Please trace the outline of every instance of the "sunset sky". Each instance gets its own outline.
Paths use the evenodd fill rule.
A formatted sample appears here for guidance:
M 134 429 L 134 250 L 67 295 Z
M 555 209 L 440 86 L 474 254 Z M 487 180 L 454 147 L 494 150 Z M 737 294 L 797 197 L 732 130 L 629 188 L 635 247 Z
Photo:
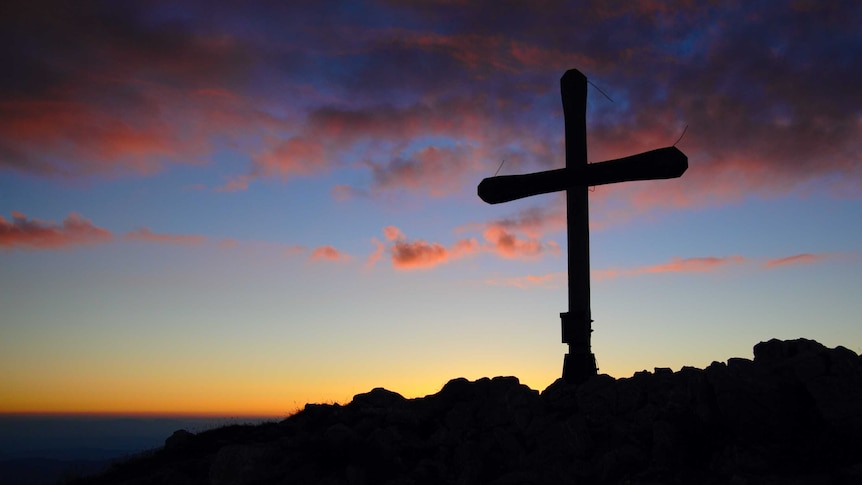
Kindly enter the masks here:
M 431 394 L 451 378 L 513 375 L 540 391 L 562 374 L 559 312 L 567 311 L 565 197 L 561 192 L 490 206 L 475 195 L 482 178 L 561 168 L 565 162 L 559 78 L 572 67 L 589 78 L 587 123 L 589 161 L 598 162 L 675 144 L 689 157 L 689 169 L 680 179 L 598 186 L 590 196 L 593 346 L 600 372 L 623 378 L 652 367 L 706 366 L 733 356 L 751 357 L 751 347 L 763 339 L 804 337 L 862 352 L 862 7 L 857 1 L 678 2 L 476 1 L 58 2 L 4 1 L 0 15 L 0 412 L 77 412 L 284 415 L 310 402 L 342 402 L 378 386 L 412 397 Z

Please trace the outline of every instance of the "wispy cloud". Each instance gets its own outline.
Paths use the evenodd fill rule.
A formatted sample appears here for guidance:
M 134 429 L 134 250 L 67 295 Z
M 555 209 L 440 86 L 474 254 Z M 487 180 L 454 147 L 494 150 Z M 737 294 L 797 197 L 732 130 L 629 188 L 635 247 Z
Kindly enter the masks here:
M 367 258 L 365 264 L 365 268 L 368 269 L 373 268 L 382 258 L 386 250 L 386 244 L 376 238 L 372 238 L 371 241 L 374 244 L 375 248 L 370 254 Z
M 476 167 L 476 157 L 472 148 L 463 146 L 449 147 L 427 146 L 405 157 L 397 157 L 381 164 L 370 164 L 374 180 L 372 190 L 406 189 L 418 193 L 426 193 L 432 196 L 444 196 L 463 189 L 464 175 Z
M 247 190 L 250 184 L 255 178 L 255 177 L 249 174 L 240 174 L 235 176 L 226 177 L 226 182 L 219 186 L 215 187 L 215 190 L 221 192 L 234 192 Z
M 60 249 L 73 246 L 91 245 L 109 242 L 114 238 L 110 231 L 96 226 L 90 221 L 75 213 L 70 213 L 60 224 L 33 219 L 28 219 L 26 215 L 13 210 L 10 221 L 0 215 L 0 247 L 12 249 Z
M 496 278 L 490 278 L 484 281 L 487 284 L 497 286 L 510 286 L 520 288 L 530 288 L 534 287 L 549 288 L 557 288 L 565 285 L 566 281 L 567 273 L 563 272 L 557 272 L 538 275 L 529 275 L 516 277 Z
M 240 243 L 237 239 L 233 238 L 222 238 L 218 243 L 218 247 L 224 249 L 230 249 L 238 247 Z
M 810 264 L 820 262 L 832 256 L 828 254 L 822 254 L 802 253 L 790 256 L 768 260 L 764 265 L 765 269 L 770 269 L 783 266 L 787 266 L 805 264 Z
M 764 270 L 769 270 L 784 266 L 819 263 L 834 256 L 833 254 L 821 254 L 804 253 L 795 255 L 771 259 L 758 263 L 763 260 L 735 255 L 723 257 L 712 256 L 687 258 L 675 257 L 664 263 L 627 268 L 591 269 L 591 276 L 594 281 L 598 281 L 660 273 L 707 273 L 719 271 L 732 265 L 755 265 Z M 521 288 L 538 287 L 555 287 L 565 284 L 566 272 L 540 275 L 532 275 L 486 279 L 487 284 L 502 286 L 512 286 Z
M 87 246 L 113 242 L 132 242 L 154 244 L 176 245 L 196 247 L 207 243 L 211 240 L 205 236 L 196 234 L 181 234 L 153 232 L 149 227 L 142 227 L 126 233 L 119 237 L 115 237 L 112 231 L 97 226 L 88 219 L 76 213 L 71 213 L 60 223 L 29 218 L 23 213 L 13 211 L 9 220 L 0 215 L 0 248 L 31 250 L 55 250 L 78 246 Z M 309 249 L 301 245 L 272 242 L 241 240 L 233 238 L 223 238 L 212 242 L 222 250 L 238 250 L 243 251 L 276 253 L 284 257 L 292 257 L 303 254 L 309 254 Z M 351 256 L 328 245 L 323 245 L 312 250 L 309 256 L 311 260 L 348 261 Z
M 202 235 L 186 234 L 176 234 L 156 233 L 145 227 L 143 227 L 129 232 L 124 235 L 124 239 L 132 241 L 138 241 L 167 244 L 174 244 L 194 246 L 202 244 L 206 241 L 206 237 Z
M 598 269 L 591 272 L 592 277 L 597 280 L 610 279 L 621 277 L 629 277 L 645 274 L 670 273 L 712 272 L 733 264 L 745 263 L 746 259 L 738 255 L 724 257 L 713 257 L 715 256 L 685 258 L 675 257 L 664 263 L 657 264 L 632 268 L 618 269 L 614 268 L 610 269 Z

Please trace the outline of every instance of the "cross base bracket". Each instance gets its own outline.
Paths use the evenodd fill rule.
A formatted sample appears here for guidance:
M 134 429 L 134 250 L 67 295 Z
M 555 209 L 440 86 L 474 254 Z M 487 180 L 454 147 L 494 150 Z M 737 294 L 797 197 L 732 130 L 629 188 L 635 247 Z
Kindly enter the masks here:
M 561 313 L 562 341 L 569 345 L 569 351 L 564 357 L 562 378 L 567 382 L 578 384 L 582 383 L 591 377 L 597 375 L 595 356 L 591 351 L 590 338 L 592 321 L 589 310 L 576 312 Z

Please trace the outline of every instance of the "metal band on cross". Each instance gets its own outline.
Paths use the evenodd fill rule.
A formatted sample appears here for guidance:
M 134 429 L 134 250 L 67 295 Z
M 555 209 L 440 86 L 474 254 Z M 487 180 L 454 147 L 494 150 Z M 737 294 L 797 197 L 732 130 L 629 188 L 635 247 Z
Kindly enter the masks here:
M 565 126 L 565 168 L 521 175 L 496 176 L 484 179 L 478 186 L 478 195 L 485 202 L 495 204 L 549 192 L 566 191 L 567 207 L 568 296 L 568 312 L 560 314 L 562 327 L 562 342 L 568 344 L 568 353 L 564 356 L 563 379 L 568 382 L 581 383 L 597 373 L 596 361 L 590 345 L 591 331 L 588 204 L 588 189 L 592 186 L 630 181 L 678 178 L 688 169 L 688 157 L 675 147 L 667 147 L 623 158 L 592 164 L 587 164 L 586 120 L 587 79 L 581 72 L 573 69 L 566 72 L 560 80 Z

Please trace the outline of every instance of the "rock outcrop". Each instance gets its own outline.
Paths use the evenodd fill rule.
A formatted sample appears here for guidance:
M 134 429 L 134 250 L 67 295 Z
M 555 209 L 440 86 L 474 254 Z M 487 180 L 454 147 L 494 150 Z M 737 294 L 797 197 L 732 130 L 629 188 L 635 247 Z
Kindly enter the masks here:
M 735 358 L 700 369 L 686 367 L 677 372 L 661 368 L 620 380 L 602 374 L 577 387 L 558 380 L 540 394 L 511 377 L 451 380 L 436 394 L 412 400 L 380 387 L 356 396 L 348 405 L 309 404 L 302 411 L 282 421 L 255 426 L 231 426 L 195 434 L 180 432 L 169 438 L 165 448 L 134 459 L 80 483 L 249 485 L 254 484 L 415 484 L 700 483 L 862 483 L 862 358 L 844 347 L 829 349 L 814 341 L 801 339 L 790 341 L 771 340 L 754 346 L 754 360 Z

